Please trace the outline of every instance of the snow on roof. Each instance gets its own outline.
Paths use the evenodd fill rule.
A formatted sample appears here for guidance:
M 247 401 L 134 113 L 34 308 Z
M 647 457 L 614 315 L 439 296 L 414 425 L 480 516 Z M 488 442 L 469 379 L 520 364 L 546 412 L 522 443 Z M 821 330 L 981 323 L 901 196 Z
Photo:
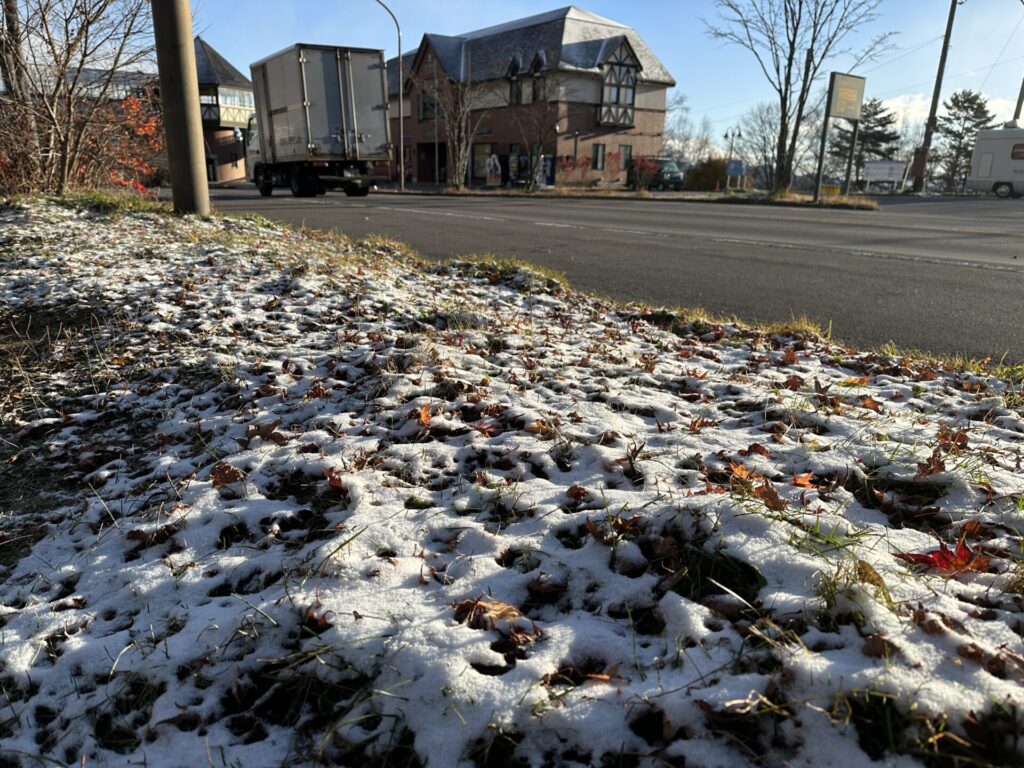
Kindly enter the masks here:
M 858 351 L 816 336 L 773 335 L 712 322 L 685 324 L 671 312 L 602 302 L 527 270 L 475 263 L 423 266 L 390 246 L 311 237 L 252 220 L 95 213 L 38 201 L 0 205 L 0 303 L 11 326 L 9 376 L 0 380 L 4 440 L 0 441 L 0 684 L 7 704 L 0 755 L 16 762 L 124 766 L 420 764 L 432 768 L 500 763 L 571 767 L 614 764 L 625 753 L 639 765 L 853 767 L 1021 763 L 1024 660 L 1021 572 L 1024 418 L 1011 407 L 1012 386 L 994 376 Z

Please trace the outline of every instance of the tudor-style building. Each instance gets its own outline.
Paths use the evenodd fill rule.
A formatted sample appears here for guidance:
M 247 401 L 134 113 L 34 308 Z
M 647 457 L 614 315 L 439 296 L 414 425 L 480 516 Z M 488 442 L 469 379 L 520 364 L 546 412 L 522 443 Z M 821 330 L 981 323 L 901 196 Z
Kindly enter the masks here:
M 245 178 L 245 154 L 241 131 L 247 127 L 249 115 L 255 110 L 252 83 L 204 40 L 197 35 L 194 41 L 199 90 L 200 106 L 205 146 L 208 181 L 228 181 Z
M 443 113 L 435 104 L 443 80 L 468 90 L 474 111 L 470 121 L 473 128 L 469 181 L 474 184 L 497 183 L 496 168 L 500 163 L 501 184 L 524 177 L 531 167 L 531 154 L 558 157 L 559 172 L 578 181 L 624 179 L 627 163 L 636 157 L 662 154 L 667 92 L 676 82 L 635 31 L 616 22 L 572 6 L 456 36 L 425 34 L 417 50 L 403 56 L 404 91 L 403 106 L 406 178 L 427 182 L 447 180 L 448 153 Z M 388 61 L 393 143 L 398 146 L 398 59 Z

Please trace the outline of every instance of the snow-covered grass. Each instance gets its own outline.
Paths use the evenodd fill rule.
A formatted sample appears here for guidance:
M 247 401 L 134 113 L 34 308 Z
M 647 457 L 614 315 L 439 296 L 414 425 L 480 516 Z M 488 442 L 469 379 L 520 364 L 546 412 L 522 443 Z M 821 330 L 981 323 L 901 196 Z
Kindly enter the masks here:
M 782 335 L 601 302 L 548 277 L 501 262 L 425 265 L 387 241 L 353 242 L 278 229 L 259 219 L 184 220 L 149 212 L 105 214 L 38 201 L 0 207 L 0 576 L 0 764 L 119 766 L 425 765 L 432 766 L 1019 765 L 1024 698 L 1024 473 L 1021 469 L 1024 424 L 1008 382 L 995 376 L 859 351 L 810 335 Z

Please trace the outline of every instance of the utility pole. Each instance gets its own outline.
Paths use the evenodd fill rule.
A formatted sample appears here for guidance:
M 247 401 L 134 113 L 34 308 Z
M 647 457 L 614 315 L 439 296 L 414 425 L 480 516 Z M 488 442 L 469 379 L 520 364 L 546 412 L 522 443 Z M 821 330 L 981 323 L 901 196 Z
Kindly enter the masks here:
M 1022 106 L 1024 106 L 1024 80 L 1023 78 L 1013 118 L 1014 121 L 1019 120 L 1022 110 Z M 1021 0 L 1021 4 L 1024 5 L 1024 0 Z
M 927 165 L 931 142 L 936 125 L 936 118 L 947 57 L 957 5 L 965 0 L 951 0 L 947 22 L 929 114 L 925 129 L 924 139 L 915 159 L 915 165 L 919 171 L 915 177 L 913 191 L 927 194 L 926 186 L 927 180 Z
M 189 0 L 155 0 L 151 2 L 168 158 L 171 179 L 174 210 L 178 213 L 195 213 L 205 217 L 210 214 L 209 192 L 206 177 L 204 143 L 198 92 L 198 83 Z

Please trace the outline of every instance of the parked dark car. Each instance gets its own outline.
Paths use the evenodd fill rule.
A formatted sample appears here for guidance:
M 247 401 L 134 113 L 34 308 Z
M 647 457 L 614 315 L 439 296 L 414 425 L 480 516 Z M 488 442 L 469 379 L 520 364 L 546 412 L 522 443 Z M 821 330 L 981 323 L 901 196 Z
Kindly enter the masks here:
M 683 173 L 674 160 L 667 158 L 638 158 L 630 162 L 627 171 L 626 184 L 629 189 L 641 187 L 654 190 L 673 189 L 679 191 L 683 189 Z

